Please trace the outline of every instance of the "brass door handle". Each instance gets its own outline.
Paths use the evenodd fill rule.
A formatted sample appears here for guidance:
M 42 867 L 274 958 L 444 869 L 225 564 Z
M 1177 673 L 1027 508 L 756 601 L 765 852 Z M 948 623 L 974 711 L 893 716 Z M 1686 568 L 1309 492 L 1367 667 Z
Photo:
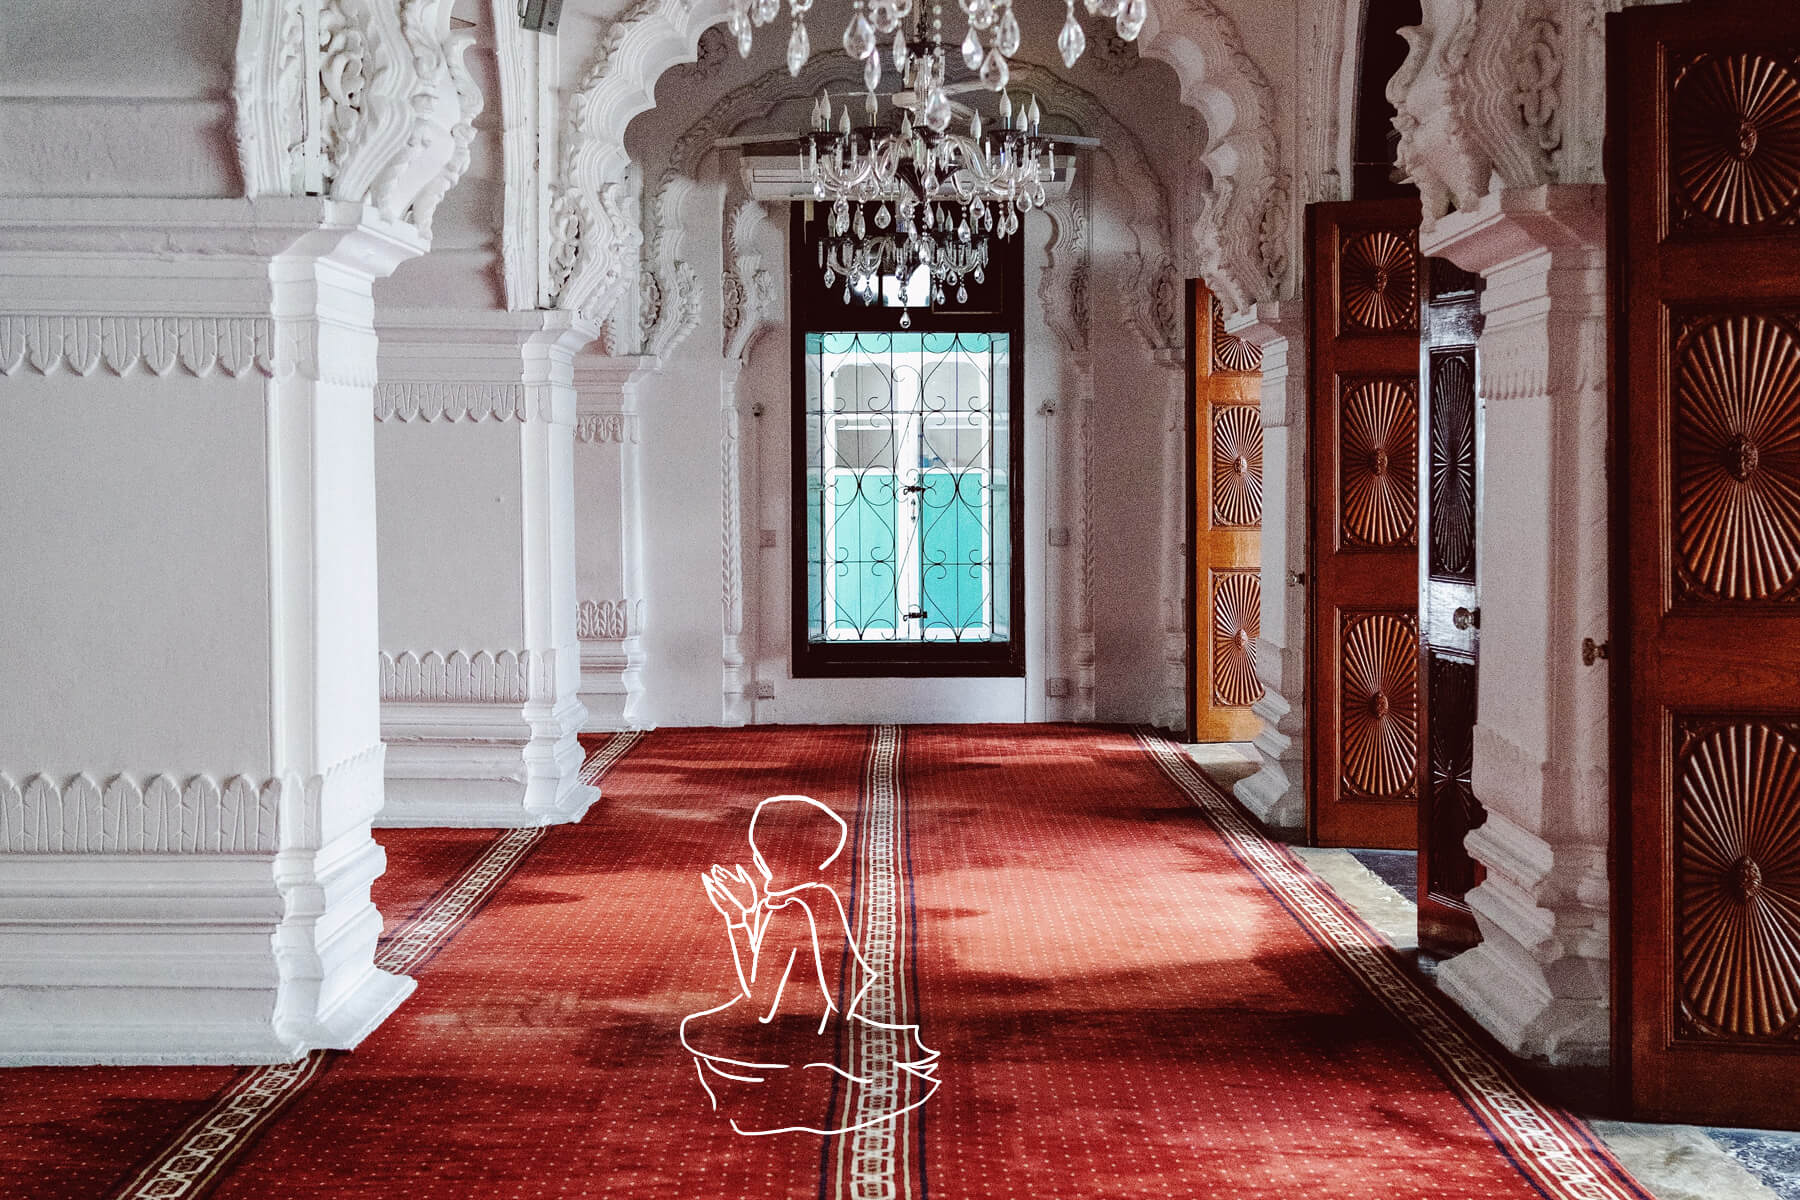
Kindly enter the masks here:
M 1478 607 L 1474 608 L 1457 607 L 1452 614 L 1452 624 L 1459 630 L 1480 629 L 1480 611 Z

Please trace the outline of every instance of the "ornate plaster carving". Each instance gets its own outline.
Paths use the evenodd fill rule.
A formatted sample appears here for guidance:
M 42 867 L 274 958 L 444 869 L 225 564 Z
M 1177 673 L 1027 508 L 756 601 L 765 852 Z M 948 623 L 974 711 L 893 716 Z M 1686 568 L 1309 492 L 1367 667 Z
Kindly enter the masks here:
M 1422 24 L 1400 31 L 1410 44 L 1408 58 L 1386 87 L 1400 135 L 1399 164 L 1420 187 L 1428 223 L 1452 211 L 1470 209 L 1494 187 L 1528 188 L 1550 183 L 1600 182 L 1600 142 L 1604 127 L 1603 16 L 1641 1 L 1637 0 L 1424 0 Z
M 775 275 L 761 267 L 762 257 L 756 250 L 757 238 L 767 225 L 767 211 L 761 203 L 743 196 L 741 182 L 736 182 L 728 192 L 725 234 L 725 269 L 720 280 L 724 355 L 742 364 L 748 362 L 755 340 L 768 324 L 779 318 L 779 298 Z
M 407 219 L 429 238 L 436 205 L 467 169 L 475 119 L 484 100 L 462 61 L 474 34 L 450 28 L 451 0 L 246 0 L 242 7 L 233 94 L 237 112 L 238 147 L 247 193 L 252 196 L 321 193 L 340 200 L 371 203 L 391 219 Z
M 112 375 L 127 376 L 141 370 L 160 377 L 177 371 L 202 378 L 219 373 L 236 378 L 253 371 L 266 375 L 275 374 L 274 324 L 269 318 L 184 316 L 90 316 L 0 315 L 0 377 L 27 371 L 48 375 L 65 370 L 84 378 L 101 369 Z
M 1198 257 L 1197 271 L 1232 312 L 1291 291 L 1293 273 L 1290 246 L 1292 193 L 1280 151 L 1278 97 L 1262 67 L 1246 52 L 1236 24 L 1216 0 L 1187 0 L 1182 11 L 1157 18 L 1139 41 L 1139 53 L 1169 61 L 1180 79 L 1182 101 L 1204 116 L 1206 147 L 1201 162 L 1211 176 L 1212 188 L 1189 228 Z
M 374 414 L 377 421 L 523 421 L 529 413 L 529 401 L 523 384 L 449 382 L 441 383 L 413 382 L 378 382 L 374 388 Z
M 18 783 L 0 772 L 0 853 L 271 853 L 277 849 L 281 783 L 272 779 L 258 782 L 241 775 L 220 782 L 208 774 L 195 774 L 183 782 L 169 774 L 153 774 L 141 785 L 128 774 L 115 774 L 102 785 L 86 772 L 61 780 L 39 773 Z
M 1039 295 L 1047 325 L 1073 354 L 1086 354 L 1091 338 L 1089 230 L 1089 211 L 1087 198 L 1084 193 L 1056 200 L 1046 210 L 1052 225 L 1052 236 L 1047 248 L 1047 262 L 1040 276 Z
M 583 641 L 620 641 L 635 633 L 631 602 L 627 599 L 607 600 L 589 600 L 580 601 L 577 611 L 577 637 Z
M 582 412 L 577 415 L 575 430 L 576 441 L 583 444 L 621 444 L 634 443 L 638 440 L 636 414 L 620 411 Z
M 523 703 L 532 697 L 533 657 L 531 651 L 478 651 L 471 655 L 459 650 L 446 654 L 436 651 L 391 653 L 383 650 L 380 655 L 380 693 L 383 701 L 408 702 L 502 702 Z

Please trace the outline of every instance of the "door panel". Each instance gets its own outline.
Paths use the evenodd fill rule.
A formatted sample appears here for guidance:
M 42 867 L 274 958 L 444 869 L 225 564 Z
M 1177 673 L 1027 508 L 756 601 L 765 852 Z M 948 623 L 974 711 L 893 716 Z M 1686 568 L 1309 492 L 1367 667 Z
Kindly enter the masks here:
M 1465 849 L 1464 839 L 1486 816 L 1472 788 L 1473 730 L 1476 718 L 1479 609 L 1477 590 L 1477 539 L 1482 425 L 1478 389 L 1481 279 L 1442 259 L 1429 259 L 1422 331 L 1421 386 L 1426 409 L 1419 449 L 1421 476 L 1420 671 L 1425 684 L 1419 752 L 1422 781 L 1419 812 L 1418 913 L 1420 949 L 1441 959 L 1475 946 L 1481 935 L 1464 897 L 1482 878 L 1481 869 Z
M 1616 618 L 1623 647 L 1616 680 L 1619 744 L 1614 806 L 1623 870 L 1615 910 L 1621 1046 L 1634 1111 L 1648 1117 L 1709 1123 L 1800 1126 L 1800 9 L 1765 4 L 1721 3 L 1634 11 L 1611 19 L 1609 38 L 1615 317 L 1615 444 L 1621 447 Z
M 1249 708 L 1264 692 L 1255 669 L 1256 642 L 1261 630 L 1260 531 L 1262 516 L 1262 427 L 1260 417 L 1260 349 L 1226 332 L 1217 301 L 1202 283 L 1190 283 L 1189 318 L 1191 466 L 1190 520 L 1192 555 L 1189 738 L 1195 741 L 1243 741 L 1255 735 L 1261 723 Z
M 1312 740 L 1309 833 L 1321 845 L 1412 848 L 1417 844 L 1420 692 L 1418 636 L 1420 264 L 1416 246 L 1419 201 L 1403 199 L 1316 205 L 1309 209 L 1312 328 L 1309 606 L 1310 610 L 1309 736 Z

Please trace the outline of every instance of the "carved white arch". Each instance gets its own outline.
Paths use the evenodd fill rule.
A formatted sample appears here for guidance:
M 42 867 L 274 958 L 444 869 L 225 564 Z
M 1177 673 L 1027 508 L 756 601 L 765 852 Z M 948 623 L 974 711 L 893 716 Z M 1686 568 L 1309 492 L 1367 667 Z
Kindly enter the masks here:
M 728 0 L 639 0 L 602 33 L 567 102 L 562 168 L 555 189 L 543 294 L 558 307 L 578 310 L 597 320 L 607 317 L 630 278 L 629 265 L 642 238 L 642 227 L 629 202 L 629 161 L 624 139 L 631 119 L 654 106 L 655 83 L 667 69 L 697 59 L 700 33 L 728 16 Z M 1179 76 L 1181 101 L 1202 115 L 1208 138 L 1202 160 L 1213 180 L 1211 199 L 1192 223 L 1198 273 L 1235 309 L 1280 293 L 1289 277 L 1289 191 L 1276 134 L 1277 102 L 1266 75 L 1244 49 L 1235 25 L 1215 0 L 1156 0 L 1140 42 L 1141 51 L 1169 62 Z
M 815 97 L 823 86 L 835 86 L 847 93 L 860 84 L 857 66 L 838 53 L 816 55 L 796 78 L 777 68 L 723 96 L 677 138 L 660 171 L 645 188 L 642 278 L 649 282 L 642 332 L 644 351 L 663 359 L 678 349 L 698 324 L 697 274 L 682 258 L 688 228 L 681 215 L 718 138 L 768 116 L 784 104 Z M 1173 251 L 1172 193 L 1137 135 L 1121 123 L 1099 98 L 1040 66 L 1018 62 L 1012 74 L 1017 84 L 1034 95 L 1054 128 L 1060 118 L 1082 132 L 1101 137 L 1100 154 L 1121 180 L 1115 199 L 1137 247 L 1130 260 L 1133 277 L 1128 324 L 1152 352 L 1178 348 L 1182 337 L 1179 298 L 1180 274 Z M 726 249 L 722 287 L 728 356 L 734 341 L 748 341 L 768 307 L 773 285 L 759 268 L 739 269 L 740 247 L 753 244 L 736 233 L 747 203 L 761 210 L 731 181 L 724 211 Z
M 1212 177 L 1211 198 L 1189 227 L 1199 255 L 1195 271 L 1232 311 L 1287 292 L 1292 278 L 1290 188 L 1277 130 L 1278 100 L 1267 75 L 1245 49 L 1235 23 L 1216 0 L 1153 0 L 1139 43 L 1140 54 L 1168 62 L 1178 75 L 1182 102 L 1202 114 L 1208 142 L 1200 159 Z

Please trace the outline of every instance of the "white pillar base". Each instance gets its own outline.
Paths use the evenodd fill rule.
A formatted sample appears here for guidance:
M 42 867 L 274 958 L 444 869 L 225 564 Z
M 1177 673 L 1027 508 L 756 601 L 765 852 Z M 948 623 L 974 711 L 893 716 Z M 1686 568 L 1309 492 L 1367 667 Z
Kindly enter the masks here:
M 386 804 L 375 823 L 381 827 L 519 827 L 578 822 L 599 796 L 599 790 L 578 781 L 583 754 L 578 739 L 585 713 L 578 703 L 560 705 L 389 703 L 383 705 L 383 737 L 388 746 Z
M 1609 1057 L 1608 949 L 1606 857 L 1603 848 L 1557 849 L 1495 813 L 1467 839 L 1471 852 L 1487 866 L 1487 879 L 1467 896 L 1484 939 L 1477 947 L 1442 964 L 1436 974 L 1439 988 L 1520 1057 L 1554 1066 L 1604 1065 Z
M 1273 833 L 1291 836 L 1301 833 L 1305 827 L 1304 780 L 1304 748 L 1301 741 L 1302 723 L 1299 712 L 1275 689 L 1269 686 L 1251 709 L 1265 724 L 1251 742 L 1263 761 L 1258 771 L 1234 784 L 1233 793 L 1246 809 Z

